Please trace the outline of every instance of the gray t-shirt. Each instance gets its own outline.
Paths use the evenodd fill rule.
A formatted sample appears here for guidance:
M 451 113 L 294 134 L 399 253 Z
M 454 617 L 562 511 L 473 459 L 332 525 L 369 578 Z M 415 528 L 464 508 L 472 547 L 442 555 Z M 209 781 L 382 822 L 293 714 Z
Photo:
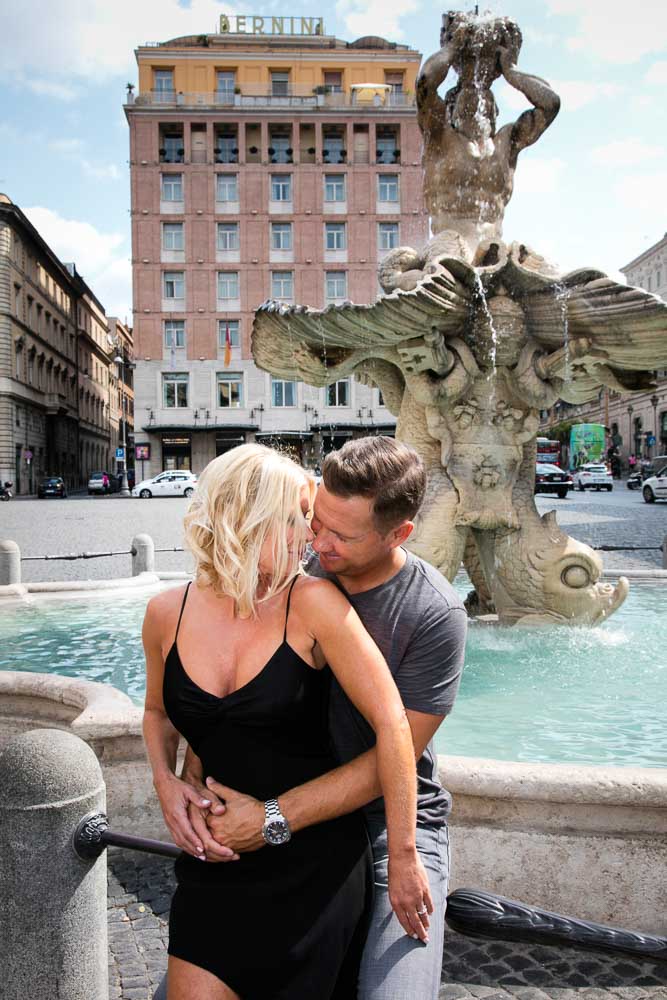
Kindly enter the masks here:
M 462 601 L 450 583 L 433 567 L 410 552 L 406 552 L 406 562 L 400 571 L 387 582 L 365 592 L 346 595 L 388 663 L 406 709 L 433 715 L 446 715 L 453 707 L 463 668 L 467 618 Z M 372 728 L 352 704 L 334 678 L 332 685 L 329 721 L 334 748 L 343 764 L 375 746 L 375 735 Z M 436 755 L 431 741 L 418 762 L 418 826 L 438 827 L 444 825 L 451 808 L 451 797 L 438 780 Z M 373 825 L 384 822 L 384 800 L 378 799 L 366 806 L 364 812 Z M 328 578 L 342 589 L 336 578 L 322 570 L 314 552 L 305 566 L 309 575 Z

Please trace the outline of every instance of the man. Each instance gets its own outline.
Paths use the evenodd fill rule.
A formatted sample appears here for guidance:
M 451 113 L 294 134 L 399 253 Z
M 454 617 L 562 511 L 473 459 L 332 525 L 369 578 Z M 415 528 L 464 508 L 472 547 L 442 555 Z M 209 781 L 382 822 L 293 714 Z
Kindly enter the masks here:
M 432 738 L 453 704 L 462 672 L 467 617 L 460 598 L 440 573 L 402 547 L 412 532 L 426 489 L 426 473 L 417 452 L 387 437 L 355 439 L 325 458 L 312 521 L 315 538 L 308 572 L 332 579 L 344 591 L 386 659 L 402 697 L 412 731 L 417 763 L 418 787 L 417 847 L 428 876 L 434 906 L 427 945 L 408 937 L 394 917 L 389 899 L 390 870 L 385 817 L 377 773 L 373 731 L 334 681 L 330 709 L 330 733 L 342 767 L 278 797 L 280 811 L 293 832 L 364 806 L 374 856 L 376 888 L 374 909 L 360 974 L 359 999 L 367 1000 L 436 1000 L 439 990 L 449 863 L 447 819 L 452 799 L 439 783 Z M 230 860 L 230 853 L 263 849 L 264 804 L 208 779 L 202 792 L 201 766 L 189 750 L 183 777 L 210 800 L 213 793 L 225 801 L 209 813 L 207 830 L 196 807 L 191 809 L 191 822 L 210 859 Z M 155 1000 L 164 997 L 162 983 Z

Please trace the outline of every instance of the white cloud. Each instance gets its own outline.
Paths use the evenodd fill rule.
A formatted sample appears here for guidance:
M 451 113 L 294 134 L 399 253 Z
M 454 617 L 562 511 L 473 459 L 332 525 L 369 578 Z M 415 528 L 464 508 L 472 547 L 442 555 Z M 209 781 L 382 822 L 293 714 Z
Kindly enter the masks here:
M 114 164 L 100 165 L 96 165 L 84 158 L 80 162 L 83 171 L 86 175 L 96 179 L 102 180 L 106 179 L 113 180 L 119 180 L 123 176 L 118 167 Z
M 48 141 L 48 147 L 51 151 L 67 155 L 73 155 L 80 152 L 84 144 L 80 138 L 62 138 Z
M 514 189 L 522 194 L 536 194 L 540 195 L 551 194 L 557 191 L 566 165 L 565 161 L 557 157 L 549 158 L 534 156 L 524 157 L 518 160 Z
M 577 80 L 573 81 L 551 80 L 551 85 L 561 98 L 563 111 L 576 111 L 600 99 L 607 99 L 616 97 L 624 91 L 624 87 L 618 84 L 609 82 L 588 80 Z
M 401 39 L 406 33 L 400 23 L 400 19 L 416 12 L 419 7 L 418 0 L 348 0 L 337 0 L 336 13 L 344 24 L 352 39 L 366 35 L 379 35 L 388 39 Z
M 79 272 L 106 309 L 108 315 L 131 316 L 131 268 L 125 235 L 117 232 L 103 233 L 87 222 L 62 217 L 57 212 L 42 206 L 24 208 L 25 213 L 57 256 L 64 262 L 74 262 Z
M 663 194 L 667 186 L 667 169 L 658 171 L 629 173 L 618 178 L 613 185 L 612 189 L 614 196 L 619 200 L 616 209 L 631 210 L 634 223 L 645 222 L 649 227 L 649 231 L 657 229 L 659 222 L 656 215 L 663 200 Z
M 639 139 L 630 137 L 622 140 L 617 140 L 591 150 L 590 157 L 595 163 L 619 167 L 633 166 L 641 164 L 648 160 L 667 157 L 667 147 L 646 143 Z
M 176 0 L 117 0 L 113 4 L 105 0 L 59 0 L 58 4 L 43 0 L 24 0 L 22 4 L 0 3 L 0 37 L 3 41 L 2 76 L 15 82 L 18 77 L 51 89 L 51 95 L 70 100 L 75 95 L 76 83 L 84 80 L 102 83 L 112 78 L 136 79 L 135 48 L 149 40 L 162 40 L 178 36 L 214 32 L 221 12 L 230 13 L 230 9 L 217 0 L 191 0 L 190 7 L 184 7 Z
M 649 67 L 644 77 L 645 83 L 662 85 L 667 84 L 667 61 L 658 61 Z
M 644 56 L 664 51 L 667 34 L 667 5 L 661 0 L 641 0 L 630 8 L 625 0 L 547 0 L 548 8 L 552 14 L 571 16 L 576 19 L 574 34 L 568 40 L 568 48 L 584 53 L 587 62 L 592 56 L 616 64 L 629 64 L 637 61 Z
M 76 89 L 69 85 L 61 82 L 50 80 L 46 80 L 34 77 L 28 78 L 22 77 L 19 73 L 19 79 L 14 81 L 27 88 L 39 96 L 51 97 L 63 101 L 72 101 L 77 97 L 77 93 Z

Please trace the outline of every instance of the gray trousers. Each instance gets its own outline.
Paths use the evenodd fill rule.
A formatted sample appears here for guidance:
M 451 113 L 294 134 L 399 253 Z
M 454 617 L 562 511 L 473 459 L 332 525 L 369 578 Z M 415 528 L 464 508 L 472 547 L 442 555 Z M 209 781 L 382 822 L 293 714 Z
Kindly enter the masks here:
M 430 918 L 429 941 L 426 945 L 407 936 L 393 913 L 388 896 L 388 858 L 386 828 L 369 829 L 373 848 L 375 875 L 375 900 L 368 936 L 364 950 L 360 974 L 358 1000 L 438 1000 L 443 954 L 446 903 L 449 875 L 449 847 L 448 828 L 417 828 L 417 847 L 427 872 L 435 911 Z M 152 1000 L 167 1000 L 167 978 L 165 974 Z

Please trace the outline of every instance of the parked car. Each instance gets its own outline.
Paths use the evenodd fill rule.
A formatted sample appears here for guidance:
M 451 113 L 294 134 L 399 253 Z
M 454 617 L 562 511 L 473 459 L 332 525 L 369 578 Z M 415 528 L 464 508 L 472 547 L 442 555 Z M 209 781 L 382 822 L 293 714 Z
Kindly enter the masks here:
M 646 503 L 653 503 L 659 499 L 663 499 L 667 500 L 667 465 L 659 470 L 657 474 L 647 479 L 644 483 L 642 490 L 643 498 Z
M 61 477 L 47 477 L 40 482 L 37 493 L 39 498 L 56 497 L 67 498 L 67 490 L 64 481 Z
M 191 497 L 197 482 L 197 476 L 192 472 L 185 470 L 168 470 L 151 479 L 144 480 L 135 486 L 132 491 L 133 497 L 148 498 L 166 496 L 178 496 Z
M 573 481 L 569 474 L 563 470 L 558 465 L 551 463 L 536 463 L 535 486 L 535 493 L 554 494 L 561 498 L 565 498 L 569 490 L 573 488 Z
M 603 463 L 586 463 L 579 467 L 574 473 L 572 478 L 575 487 L 580 491 L 584 491 L 588 489 L 613 491 L 613 479 L 607 466 Z
M 96 471 L 91 474 L 88 483 L 88 495 L 96 494 L 105 495 L 112 492 L 118 492 L 120 489 L 120 480 L 112 474 L 104 471 Z M 104 486 L 104 477 L 106 476 L 108 480 L 108 485 Z

